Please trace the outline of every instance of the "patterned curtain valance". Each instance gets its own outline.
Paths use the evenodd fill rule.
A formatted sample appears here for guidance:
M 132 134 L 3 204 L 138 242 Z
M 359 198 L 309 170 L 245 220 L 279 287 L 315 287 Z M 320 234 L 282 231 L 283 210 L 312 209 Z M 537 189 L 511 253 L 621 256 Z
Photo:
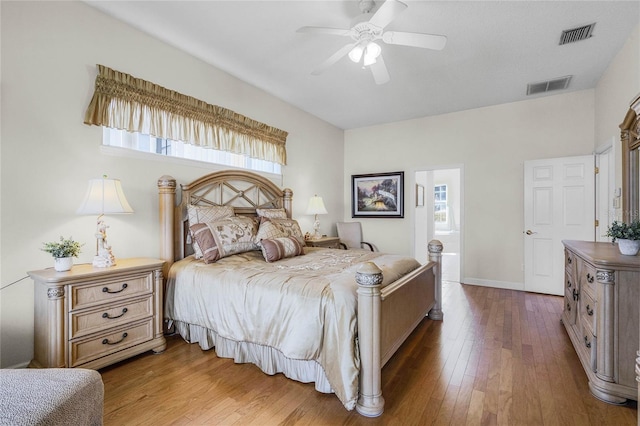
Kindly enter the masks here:
M 264 124 L 219 106 L 209 104 L 149 82 L 98 64 L 98 72 L 95 83 L 95 91 L 85 115 L 84 124 L 103 126 L 148 134 L 158 137 L 182 141 L 192 144 L 235 153 L 284 165 L 286 164 L 286 142 L 287 132 Z

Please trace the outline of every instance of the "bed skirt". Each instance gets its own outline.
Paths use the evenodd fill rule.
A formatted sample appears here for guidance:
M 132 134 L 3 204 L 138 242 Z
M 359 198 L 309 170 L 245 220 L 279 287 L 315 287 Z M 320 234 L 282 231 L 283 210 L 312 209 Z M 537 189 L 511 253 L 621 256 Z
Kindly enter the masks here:
M 316 390 L 323 393 L 334 393 L 322 367 L 315 360 L 302 360 L 286 358 L 278 349 L 267 346 L 246 342 L 239 342 L 222 337 L 212 330 L 200 326 L 179 321 L 173 321 L 176 330 L 188 343 L 198 343 L 203 350 L 214 349 L 218 357 L 232 359 L 237 363 L 251 363 L 255 365 L 268 375 L 283 374 L 288 378 L 303 383 L 314 383 Z M 355 407 L 355 402 L 349 406 L 345 407 L 350 410 Z

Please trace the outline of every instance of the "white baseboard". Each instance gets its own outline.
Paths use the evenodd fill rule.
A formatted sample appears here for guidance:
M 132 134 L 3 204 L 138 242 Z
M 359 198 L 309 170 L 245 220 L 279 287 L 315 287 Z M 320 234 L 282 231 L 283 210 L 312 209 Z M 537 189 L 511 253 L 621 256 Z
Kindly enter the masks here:
M 30 362 L 26 361 L 28 362 L 25 362 L 21 363 L 6 367 L 2 367 L 4 368 L 11 369 L 18 369 L 27 368 Z
M 524 283 L 508 282 L 491 280 L 472 278 L 466 278 L 462 281 L 465 284 L 496 288 L 513 290 L 524 291 Z

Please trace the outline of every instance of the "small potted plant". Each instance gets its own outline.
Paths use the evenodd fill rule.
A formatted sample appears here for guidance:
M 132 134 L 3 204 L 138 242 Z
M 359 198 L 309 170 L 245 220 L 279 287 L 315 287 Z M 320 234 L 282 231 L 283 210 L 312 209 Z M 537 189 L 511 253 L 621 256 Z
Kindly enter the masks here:
M 640 220 L 636 219 L 629 223 L 614 221 L 608 229 L 606 235 L 607 236 L 612 238 L 612 242 L 618 241 L 618 246 L 621 254 L 628 255 L 636 255 L 640 250 Z
M 68 240 L 61 236 L 59 241 L 50 242 L 44 243 L 42 250 L 52 255 L 54 259 L 54 269 L 57 271 L 66 271 L 70 270 L 73 264 L 73 257 L 78 257 L 81 251 L 81 243 L 74 241 L 71 236 Z

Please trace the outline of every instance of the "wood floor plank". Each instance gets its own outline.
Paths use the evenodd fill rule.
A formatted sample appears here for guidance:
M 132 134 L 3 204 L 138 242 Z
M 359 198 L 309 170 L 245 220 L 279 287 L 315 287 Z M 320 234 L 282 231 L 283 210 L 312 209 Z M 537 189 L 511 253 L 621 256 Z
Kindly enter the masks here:
M 252 365 L 240 365 L 185 342 L 178 336 L 167 336 L 168 348 L 162 355 L 144 354 L 101 370 L 105 391 L 104 426 L 121 425 L 311 425 L 397 426 L 434 424 L 467 425 L 637 425 L 637 405 L 634 401 L 625 406 L 616 406 L 599 401 L 589 393 L 587 378 L 560 320 L 563 302 L 561 297 L 511 291 L 502 289 L 446 283 L 443 289 L 444 321 L 424 320 L 384 368 L 382 376 L 385 411 L 381 417 L 370 419 L 345 409 L 335 395 L 317 393 L 313 385 L 294 382 L 279 374 L 270 377 Z

